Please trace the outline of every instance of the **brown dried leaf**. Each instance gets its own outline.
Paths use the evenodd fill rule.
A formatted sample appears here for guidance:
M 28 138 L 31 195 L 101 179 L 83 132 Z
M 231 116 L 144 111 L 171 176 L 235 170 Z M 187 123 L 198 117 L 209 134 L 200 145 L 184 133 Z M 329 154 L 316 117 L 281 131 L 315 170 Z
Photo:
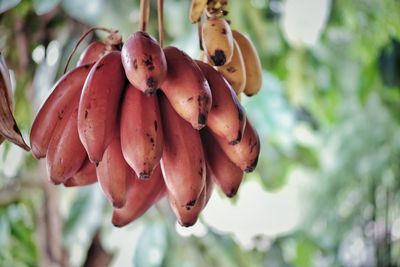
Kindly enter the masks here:
M 8 69 L 4 59 L 0 52 L 0 114 L 0 134 L 1 136 L 19 146 L 27 151 L 31 150 L 27 144 L 26 144 L 23 138 L 19 129 L 12 113 L 12 98 L 10 77 Z M 2 141 L 0 136 L 0 145 Z

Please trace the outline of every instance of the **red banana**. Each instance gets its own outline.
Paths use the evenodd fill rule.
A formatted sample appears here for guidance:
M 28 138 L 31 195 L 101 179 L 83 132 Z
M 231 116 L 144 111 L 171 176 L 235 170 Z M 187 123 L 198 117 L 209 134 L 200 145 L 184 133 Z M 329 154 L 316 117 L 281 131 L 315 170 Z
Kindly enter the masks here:
M 79 104 L 78 125 L 79 136 L 86 150 L 91 162 L 96 163 L 101 161 L 105 150 L 113 138 L 116 128 L 121 97 L 124 89 L 126 81 L 125 76 L 121 62 L 121 56 L 119 51 L 112 51 L 103 56 L 93 67 L 89 74 L 84 86 Z
M 80 169 L 86 157 L 85 149 L 84 148 L 80 141 L 77 128 L 78 98 L 69 105 L 76 107 L 70 114 L 66 114 L 66 116 L 62 123 L 58 125 L 52 137 L 48 147 L 46 162 L 47 164 L 47 169 L 49 177 L 54 184 L 59 184 L 71 177 Z
M 253 127 L 251 123 L 247 117 L 247 120 L 243 136 L 241 142 L 236 145 L 229 145 L 223 138 L 213 135 L 220 147 L 225 153 L 231 161 L 235 163 L 242 171 L 247 172 L 251 172 L 255 169 L 257 164 L 260 151 L 260 140 L 258 135 L 256 131 Z
M 145 32 L 140 31 L 133 34 L 125 43 L 122 48 L 122 61 L 126 75 L 131 84 L 146 94 L 153 94 L 164 80 L 167 73 L 167 65 L 164 53 L 162 49 L 155 39 Z
M 68 187 L 81 186 L 89 185 L 97 182 L 97 180 L 96 169 L 95 164 L 91 163 L 87 157 L 81 168 L 74 176 L 68 179 L 64 182 L 64 186 Z
M 167 59 L 168 69 L 167 77 L 162 85 L 161 89 L 167 97 L 173 107 L 178 114 L 192 125 L 196 129 L 200 129 L 206 126 L 208 114 L 211 108 L 212 100 L 210 88 L 207 81 L 199 68 L 193 60 L 186 54 L 182 51 L 174 47 L 169 47 L 164 49 L 164 52 Z
M 203 62 L 196 60 L 197 65 L 198 65 L 206 78 L 210 86 L 213 100 L 211 110 L 208 117 L 207 127 L 215 134 L 225 138 L 229 144 L 234 145 L 240 142 L 242 137 L 246 121 L 245 111 L 238 99 L 235 93 L 230 85 L 219 72 L 209 65 Z
M 96 62 L 108 51 L 107 48 L 106 44 L 100 41 L 95 41 L 91 43 L 90 43 L 82 53 L 77 63 L 77 66 L 83 65 Z
M 214 180 L 222 191 L 230 198 L 235 196 L 241 183 L 243 179 L 244 174 L 242 170 L 231 161 L 227 156 L 221 149 L 214 139 L 212 135 L 206 130 L 202 130 L 201 135 L 208 166 L 212 176 Z
M 147 96 L 137 89 L 130 85 L 126 90 L 122 106 L 120 128 L 122 151 L 125 159 L 139 178 L 144 179 L 151 177 L 151 173 L 159 163 L 162 155 L 163 147 L 163 134 L 157 96 L 155 95 Z
M 198 200 L 194 206 L 190 209 L 180 206 L 177 202 L 173 197 L 174 196 L 169 195 L 169 201 L 170 205 L 178 220 L 179 224 L 185 227 L 189 227 L 195 224 L 197 221 L 201 211 L 203 210 L 211 196 L 213 188 L 213 182 L 211 176 L 207 169 L 206 183 L 203 188 L 200 195 Z
M 53 88 L 49 96 L 42 105 L 34 120 L 30 134 L 30 141 L 33 155 L 37 158 L 42 158 L 46 156 L 48 146 L 54 131 L 59 123 L 63 119 L 65 115 L 71 108 L 71 102 L 73 98 L 80 95 L 87 76 L 92 66 L 93 65 L 84 65 L 79 67 L 78 67 L 67 73 L 62 77 L 60 79 Z
M 161 173 L 160 164 L 155 169 L 150 179 L 144 180 L 138 179 L 135 174 L 131 171 L 131 180 L 133 184 L 130 188 L 127 193 L 127 197 L 126 204 L 121 208 L 114 208 L 112 218 L 112 222 L 115 226 L 120 227 L 124 226 L 135 220 L 144 214 L 150 207 L 164 196 L 166 192 L 165 184 Z
M 131 170 L 129 166 L 126 162 L 122 155 L 120 138 L 116 136 L 108 146 L 104 153 L 103 159 L 98 165 L 96 169 L 98 180 L 103 191 L 107 198 L 112 204 L 115 207 L 121 208 L 125 204 L 127 191 L 129 187 L 131 182 L 130 177 Z
M 195 205 L 205 184 L 206 172 L 204 155 L 199 132 L 191 127 L 191 125 L 180 117 L 175 111 L 165 96 L 160 96 L 160 105 L 163 123 L 164 135 L 164 148 L 161 163 L 163 174 L 168 191 L 176 201 L 178 205 L 189 209 Z

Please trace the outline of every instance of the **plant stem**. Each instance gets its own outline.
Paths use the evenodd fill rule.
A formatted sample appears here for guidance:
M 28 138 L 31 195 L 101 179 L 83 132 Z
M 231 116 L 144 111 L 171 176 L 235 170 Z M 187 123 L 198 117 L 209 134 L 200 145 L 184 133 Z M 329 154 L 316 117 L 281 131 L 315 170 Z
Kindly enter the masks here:
M 146 31 L 150 13 L 149 0 L 141 0 L 140 5 L 140 22 L 139 27 L 140 31 Z
M 202 18 L 200 18 L 199 22 L 197 24 L 198 28 L 198 32 L 199 46 L 200 50 L 202 51 L 204 50 L 202 42 Z
M 91 33 L 97 30 L 103 31 L 109 33 L 109 34 L 116 33 L 110 29 L 105 28 L 101 27 L 92 27 L 83 34 L 78 41 L 73 50 L 68 58 L 65 68 L 63 73 L 65 74 L 68 68 L 70 62 L 78 47 L 84 39 L 85 38 Z
M 158 16 L 158 21 L 159 39 L 159 43 L 161 47 L 163 47 L 164 35 L 164 1 L 162 0 L 157 0 Z

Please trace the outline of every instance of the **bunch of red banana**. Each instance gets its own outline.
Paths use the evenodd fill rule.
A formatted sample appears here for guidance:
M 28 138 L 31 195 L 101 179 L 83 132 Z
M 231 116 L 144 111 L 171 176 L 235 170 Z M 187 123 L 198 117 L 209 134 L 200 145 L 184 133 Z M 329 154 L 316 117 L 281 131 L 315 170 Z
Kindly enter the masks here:
M 97 42 L 90 44 L 82 55 L 77 67 L 61 77 L 39 111 L 33 124 L 30 138 L 33 155 L 38 158 L 46 158 L 48 174 L 52 183 L 76 186 L 90 184 L 98 181 L 105 195 L 114 207 L 112 221 L 114 225 L 121 227 L 138 218 L 166 194 L 171 207 L 181 225 L 190 226 L 194 224 L 210 198 L 215 182 L 228 197 L 233 197 L 239 188 L 244 172 L 253 171 L 256 167 L 260 149 L 259 137 L 248 119 L 232 87 L 217 70 L 205 63 L 193 60 L 182 51 L 174 47 L 161 48 L 155 39 L 145 32 L 140 31 L 133 34 L 123 45 L 119 52 L 119 44 Z

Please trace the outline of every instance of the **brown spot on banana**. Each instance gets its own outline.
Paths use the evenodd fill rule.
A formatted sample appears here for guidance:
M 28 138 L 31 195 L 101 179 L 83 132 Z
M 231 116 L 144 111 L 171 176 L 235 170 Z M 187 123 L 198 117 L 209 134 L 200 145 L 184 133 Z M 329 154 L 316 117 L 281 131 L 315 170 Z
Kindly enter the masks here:
M 146 68 L 150 71 L 154 70 L 155 68 L 153 62 L 152 56 L 150 55 L 142 61 Z
M 207 115 L 206 115 L 202 113 L 200 113 L 198 118 L 198 122 L 199 126 L 204 127 L 206 125 Z
M 229 142 L 230 145 L 237 145 L 239 142 L 240 144 L 240 142 L 242 138 L 242 133 L 239 129 L 237 137 L 235 140 Z
M 147 172 L 141 172 L 140 171 L 139 176 L 138 178 L 144 180 L 151 178 L 150 177 L 149 173 Z
M 57 115 L 58 119 L 58 120 L 62 120 L 62 119 L 64 115 L 65 110 L 64 109 L 60 111 L 60 113 L 59 111 Z
M 225 195 L 229 198 L 232 198 L 237 194 L 238 188 L 232 188 L 230 192 Z
M 254 159 L 251 163 L 251 164 L 243 171 L 247 173 L 252 172 L 254 171 L 258 162 L 258 157 Z
M 227 67 L 227 71 L 230 73 L 234 73 L 238 70 L 234 67 L 232 66 L 228 68 Z
M 226 57 L 224 51 L 219 49 L 216 49 L 214 53 L 215 54 L 211 56 L 211 58 L 215 66 L 221 66 L 225 65 L 226 61 Z
M 147 80 L 146 85 L 147 83 L 148 89 L 145 93 L 147 95 L 153 95 L 157 89 L 157 84 L 158 84 L 157 80 L 153 77 L 149 77 Z
M 185 207 L 188 211 L 189 210 L 195 205 L 197 200 L 195 199 L 190 201 L 185 205 Z
M 105 64 L 98 64 L 96 68 L 96 70 L 97 70 L 101 69 L 104 65 Z

